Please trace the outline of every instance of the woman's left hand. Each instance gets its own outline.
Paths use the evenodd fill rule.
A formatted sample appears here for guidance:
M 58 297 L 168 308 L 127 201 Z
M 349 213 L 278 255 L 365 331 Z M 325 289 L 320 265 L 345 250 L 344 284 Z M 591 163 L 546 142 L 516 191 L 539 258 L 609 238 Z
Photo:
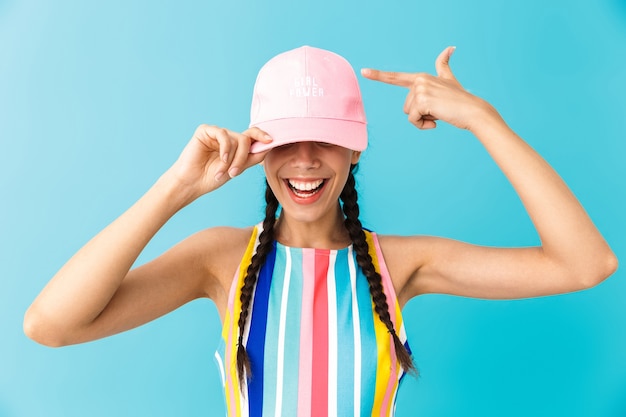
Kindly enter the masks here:
M 436 293 L 479 298 L 507 299 L 541 296 L 581 290 L 596 285 L 614 272 L 617 267 L 617 258 L 574 195 L 560 177 L 541 156 L 510 129 L 492 106 L 484 100 L 467 92 L 456 79 L 449 67 L 448 62 L 454 48 L 448 47 L 436 59 L 437 75 L 389 72 L 366 69 L 361 74 L 370 79 L 409 88 L 404 107 L 410 122 L 420 129 L 435 128 L 437 120 L 443 120 L 457 127 L 470 130 L 483 145 L 515 189 L 536 229 L 541 242 L 539 247 L 499 248 L 472 245 L 452 240 L 425 236 L 388 237 L 381 240 L 391 276 L 396 278 L 395 284 L 402 303 L 419 294 Z
M 436 120 L 443 120 L 459 128 L 471 130 L 482 117 L 488 114 L 497 115 L 495 109 L 485 101 L 467 92 L 452 73 L 449 64 L 450 58 L 456 47 L 447 47 L 437 58 L 435 64 L 437 73 L 436 77 L 426 73 L 411 73 L 382 71 L 373 69 L 362 69 L 360 74 L 369 79 L 408 88 L 409 91 L 405 101 L 403 110 L 408 116 L 408 120 L 419 129 L 431 129 L 437 127 Z

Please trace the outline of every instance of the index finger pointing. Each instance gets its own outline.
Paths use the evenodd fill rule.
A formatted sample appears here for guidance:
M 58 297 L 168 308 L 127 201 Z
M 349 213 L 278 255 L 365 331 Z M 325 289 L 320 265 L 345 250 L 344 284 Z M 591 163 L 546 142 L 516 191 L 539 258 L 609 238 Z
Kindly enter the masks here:
M 405 87 L 409 87 L 412 85 L 415 75 L 410 73 L 396 72 L 383 71 L 372 69 L 366 68 L 361 70 L 361 74 L 366 78 L 376 81 L 384 82 L 385 83 Z

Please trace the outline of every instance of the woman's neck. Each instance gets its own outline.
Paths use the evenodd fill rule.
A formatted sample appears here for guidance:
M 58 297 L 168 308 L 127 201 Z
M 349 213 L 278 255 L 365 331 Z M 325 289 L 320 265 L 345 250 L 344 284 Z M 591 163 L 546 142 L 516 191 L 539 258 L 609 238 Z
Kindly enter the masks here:
M 286 213 L 282 211 L 275 227 L 275 232 L 276 240 L 284 245 L 294 247 L 328 249 L 340 249 L 345 247 L 351 243 L 350 237 L 344 225 L 344 217 L 339 206 L 336 212 L 313 222 L 302 222 L 291 217 Z

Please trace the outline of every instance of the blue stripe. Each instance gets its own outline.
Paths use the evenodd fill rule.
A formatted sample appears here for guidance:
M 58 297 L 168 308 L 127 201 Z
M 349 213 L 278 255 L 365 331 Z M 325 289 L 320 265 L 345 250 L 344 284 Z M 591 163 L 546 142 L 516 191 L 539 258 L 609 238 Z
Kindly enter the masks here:
M 378 352 L 375 334 L 372 300 L 367 279 L 360 268 L 358 268 L 356 280 L 357 292 L 357 299 L 359 315 L 361 335 L 361 415 L 370 415 L 373 408 L 376 383 L 376 377 L 378 366 Z
M 337 373 L 337 416 L 347 416 L 353 414 L 354 408 L 354 338 L 348 335 L 353 335 L 352 298 L 350 275 L 348 264 L 348 250 L 339 250 L 337 254 L 335 265 L 337 316 L 337 364 L 338 368 Z
M 251 369 L 252 375 L 248 385 L 248 395 L 249 417 L 262 417 L 263 407 L 263 385 L 265 338 L 267 318 L 267 311 L 269 299 L 269 294 L 275 261 L 276 255 L 276 247 L 274 245 L 259 273 L 251 318 L 249 335 L 246 347 L 251 363 Z
M 275 411 L 277 373 L 279 327 L 281 310 L 282 292 L 284 281 L 286 262 L 285 252 L 283 247 L 276 246 L 275 259 L 273 275 L 269 297 L 265 339 L 265 360 L 264 358 L 265 371 L 263 378 L 265 386 L 263 404 L 263 415 L 273 415 Z

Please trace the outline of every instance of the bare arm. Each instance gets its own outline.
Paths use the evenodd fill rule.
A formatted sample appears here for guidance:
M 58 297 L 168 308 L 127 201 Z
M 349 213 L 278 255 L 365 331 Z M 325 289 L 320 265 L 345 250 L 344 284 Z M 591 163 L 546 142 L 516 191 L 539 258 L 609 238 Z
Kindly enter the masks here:
M 397 285 L 405 301 L 418 294 L 427 293 L 440 293 L 489 298 L 519 298 L 572 291 L 593 286 L 614 272 L 617 266 L 617 259 L 583 208 L 564 182 L 545 160 L 507 126 L 495 109 L 485 101 L 466 92 L 451 72 L 447 62 L 453 50 L 448 48 L 437 58 L 437 77 L 424 74 L 389 73 L 370 70 L 363 73 L 369 78 L 410 88 L 404 108 L 412 124 L 421 129 L 435 128 L 437 120 L 444 120 L 458 127 L 470 130 L 483 145 L 509 180 L 521 199 L 540 237 L 541 246 L 533 248 L 487 248 L 441 238 L 421 237 L 383 239 L 390 265 L 398 274 L 401 282 Z M 399 255 L 404 256 L 404 265 Z
M 25 315 L 24 328 L 27 335 L 42 344 L 58 346 L 92 340 L 135 327 L 170 311 L 195 298 L 204 297 L 219 298 L 223 284 L 223 263 L 230 258 L 221 252 L 237 255 L 242 233 L 224 229 L 209 231 L 193 236 L 150 263 L 131 271 L 132 265 L 154 234 L 179 210 L 200 196 L 221 186 L 230 177 L 263 160 L 264 154 L 248 154 L 251 140 L 267 140 L 259 129 L 240 134 L 205 125 L 199 127 L 178 160 L 156 183 L 153 187 L 128 210 L 85 245 L 62 267 L 34 301 Z M 240 239 L 231 238 L 232 246 L 223 246 L 223 234 L 230 234 Z

